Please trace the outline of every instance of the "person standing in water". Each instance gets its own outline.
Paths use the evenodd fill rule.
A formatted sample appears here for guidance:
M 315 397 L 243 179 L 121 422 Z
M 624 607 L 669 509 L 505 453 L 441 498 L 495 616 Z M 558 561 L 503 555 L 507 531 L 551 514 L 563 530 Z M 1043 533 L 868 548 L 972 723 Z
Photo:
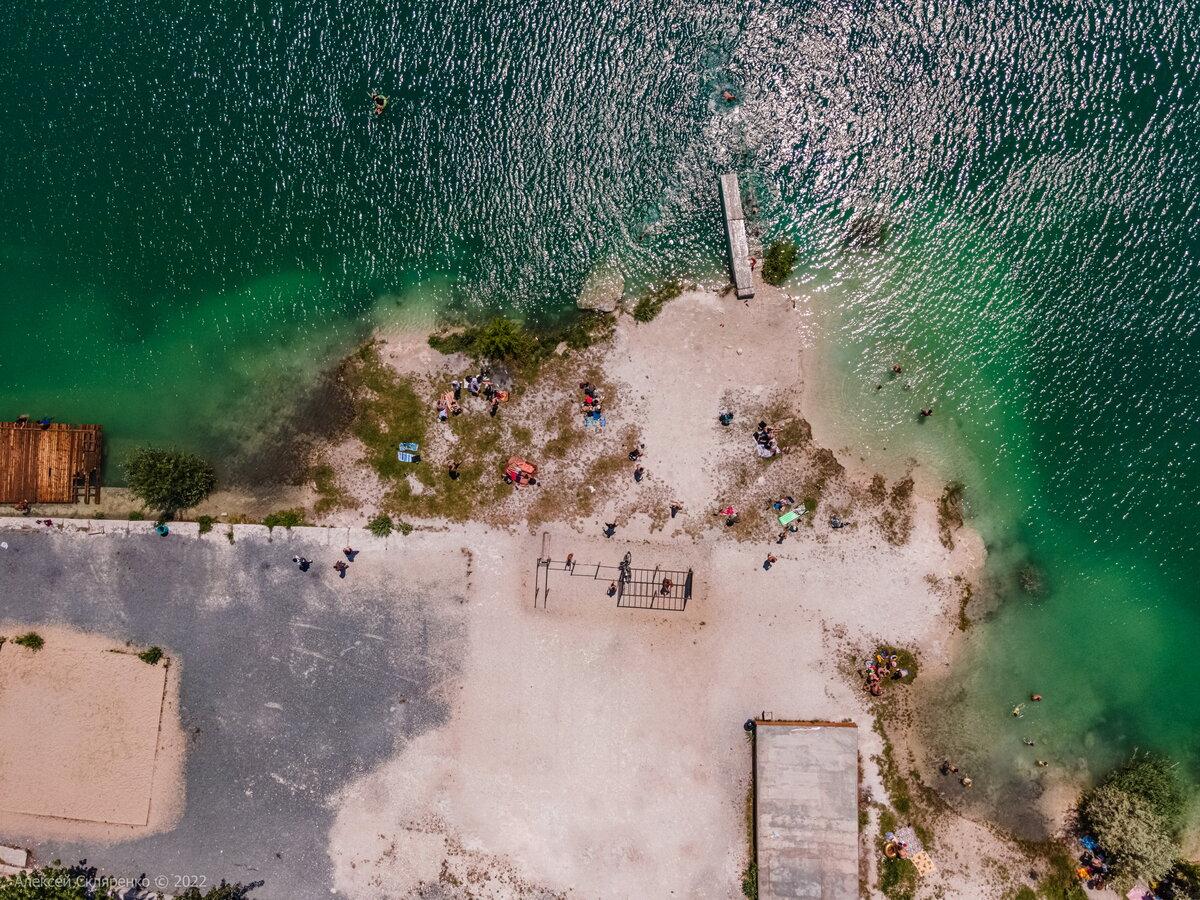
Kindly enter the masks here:
M 373 109 L 376 116 L 382 115 L 388 103 L 388 97 L 376 91 L 371 91 L 370 98 L 373 104 Z

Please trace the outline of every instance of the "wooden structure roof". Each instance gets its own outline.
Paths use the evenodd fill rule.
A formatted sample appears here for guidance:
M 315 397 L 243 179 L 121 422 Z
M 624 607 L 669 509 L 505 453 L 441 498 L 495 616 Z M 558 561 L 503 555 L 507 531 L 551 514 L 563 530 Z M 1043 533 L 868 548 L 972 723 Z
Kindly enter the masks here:
M 87 502 L 94 497 L 98 502 L 102 454 L 102 428 L 98 425 L 71 425 L 54 423 L 44 427 L 32 422 L 2 422 L 0 426 L 0 503 L 77 503 L 81 496 Z

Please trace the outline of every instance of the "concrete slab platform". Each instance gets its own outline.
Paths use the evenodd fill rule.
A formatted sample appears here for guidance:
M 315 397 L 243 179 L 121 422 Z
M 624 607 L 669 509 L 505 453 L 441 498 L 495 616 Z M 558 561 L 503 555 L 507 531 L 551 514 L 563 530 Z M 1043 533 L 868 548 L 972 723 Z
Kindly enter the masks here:
M 760 898 L 822 898 L 826 900 L 851 900 L 858 897 L 858 730 L 853 724 L 758 721 L 755 738 L 755 796 L 758 876 Z

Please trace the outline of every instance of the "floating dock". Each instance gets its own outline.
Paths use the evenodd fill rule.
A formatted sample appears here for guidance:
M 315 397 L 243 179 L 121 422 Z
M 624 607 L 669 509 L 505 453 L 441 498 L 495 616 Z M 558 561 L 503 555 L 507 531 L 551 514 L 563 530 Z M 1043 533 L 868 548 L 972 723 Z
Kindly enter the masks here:
M 87 503 L 94 499 L 99 503 L 102 454 L 102 430 L 100 425 L 70 425 L 53 423 L 44 428 L 33 422 L 2 422 L 0 426 L 0 504 L 78 503 L 81 498 Z
M 745 224 L 745 218 L 742 205 L 738 177 L 736 173 L 726 173 L 720 177 L 720 186 L 728 248 L 730 253 L 731 267 L 736 295 L 739 299 L 749 299 L 754 297 L 753 273 L 750 265 L 750 253 Z
M 855 900 L 859 897 L 858 872 L 858 730 L 850 723 L 756 720 L 754 777 L 755 837 L 759 898 L 822 898 L 826 900 Z

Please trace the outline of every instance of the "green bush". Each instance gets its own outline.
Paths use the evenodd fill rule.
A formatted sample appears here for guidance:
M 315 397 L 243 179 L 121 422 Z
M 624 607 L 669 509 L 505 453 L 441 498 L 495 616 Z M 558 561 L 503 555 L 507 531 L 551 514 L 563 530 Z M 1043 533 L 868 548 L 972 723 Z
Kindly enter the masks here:
M 797 256 L 797 247 L 791 239 L 783 238 L 772 243 L 765 253 L 762 274 L 764 281 L 777 286 L 782 284 L 793 272 Z
M 96 867 L 87 865 L 85 860 L 73 866 L 64 866 L 58 859 L 52 865 L 0 878 L 0 900 L 115 900 L 122 896 L 151 896 L 143 891 L 118 887 L 116 878 L 103 876 Z M 176 896 L 176 900 L 246 900 L 262 882 L 247 884 L 230 884 L 223 880 L 219 884 L 204 890 L 192 886 Z
M 270 530 L 276 527 L 289 528 L 305 525 L 304 517 L 306 512 L 301 507 L 273 512 L 264 518 L 263 522 Z
M 638 300 L 632 313 L 633 318 L 639 322 L 648 322 L 656 318 L 666 303 L 680 295 L 683 288 L 682 282 L 676 278 L 669 278 L 661 285 L 653 289 Z
M 1089 793 L 1080 808 L 1080 821 L 1110 858 L 1114 870 L 1122 880 L 1155 882 L 1172 870 L 1178 861 L 1179 853 L 1168 823 L 1154 811 L 1148 801 L 1109 782 Z
M 372 518 L 367 524 L 367 530 L 377 537 L 386 537 L 391 534 L 394 529 L 393 521 L 389 515 L 381 513 Z
M 147 447 L 135 450 L 125 462 L 125 475 L 131 493 L 145 504 L 147 508 L 167 518 L 177 510 L 196 506 L 210 494 L 216 485 L 213 467 L 201 457 L 178 450 Z
M 139 511 L 133 511 L 128 514 L 128 519 L 131 521 L 140 521 L 144 519 L 144 514 Z
M 202 515 L 197 520 L 200 535 L 211 531 L 215 522 L 214 516 Z
M 149 665 L 155 665 L 163 658 L 164 654 L 161 648 L 157 646 L 153 646 L 137 654 L 138 658 Z
M 489 360 L 499 362 L 511 362 L 523 364 L 531 362 L 537 351 L 537 338 L 519 322 L 498 316 L 481 326 L 470 326 L 460 331 L 431 335 L 428 340 L 430 346 L 442 353 L 463 353 L 477 360 Z
M 397 525 L 397 530 L 404 536 L 411 534 L 414 529 L 412 525 L 405 521 L 400 521 Z
M 750 861 L 743 872 L 742 876 L 741 887 L 743 895 L 751 900 L 757 900 L 759 895 L 757 865 L 755 861 Z
M 28 632 L 13 639 L 13 643 L 27 648 L 33 651 L 37 651 L 43 648 L 45 643 L 44 639 L 37 632 Z

